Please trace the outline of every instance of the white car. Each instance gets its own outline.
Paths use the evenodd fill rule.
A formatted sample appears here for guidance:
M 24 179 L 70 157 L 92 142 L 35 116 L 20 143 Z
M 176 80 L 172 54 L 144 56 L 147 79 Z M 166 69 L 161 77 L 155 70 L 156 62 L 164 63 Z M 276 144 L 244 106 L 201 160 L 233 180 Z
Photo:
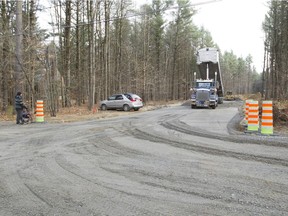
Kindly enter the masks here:
M 100 102 L 100 106 L 101 110 L 109 110 L 113 109 L 116 110 L 120 109 L 126 111 L 128 111 L 132 109 L 135 111 L 137 111 L 141 108 L 143 107 L 143 103 L 142 99 L 138 95 L 130 93 L 126 93 L 124 94 L 115 94 L 111 96 L 106 100 L 104 100 Z

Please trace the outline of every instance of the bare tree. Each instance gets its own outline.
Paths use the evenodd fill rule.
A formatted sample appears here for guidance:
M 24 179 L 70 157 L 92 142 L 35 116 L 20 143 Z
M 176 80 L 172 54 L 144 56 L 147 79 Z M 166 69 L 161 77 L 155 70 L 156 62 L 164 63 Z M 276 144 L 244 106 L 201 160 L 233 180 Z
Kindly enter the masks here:
M 95 68 L 94 64 L 95 56 L 94 49 L 95 51 L 94 44 L 94 21 L 96 16 L 95 15 L 95 8 L 92 1 L 87 1 L 88 23 L 89 23 L 88 28 L 89 49 L 88 60 L 89 69 L 88 70 L 88 82 L 89 80 L 88 89 L 88 109 L 91 110 L 93 108 L 95 100 Z
M 23 89 L 23 83 L 22 68 L 21 70 L 22 64 L 22 45 L 23 41 L 22 22 L 22 1 L 17 1 L 16 4 L 16 37 L 15 35 L 16 40 L 16 44 L 15 63 L 15 92 L 24 90 Z
M 61 78 L 57 68 L 57 57 L 56 52 L 55 45 L 56 44 L 52 43 L 47 47 L 46 54 L 46 75 L 45 77 L 46 81 L 45 83 L 48 101 L 47 99 L 47 108 L 48 106 L 50 112 L 50 116 L 55 117 L 57 112 L 59 109 L 59 100 L 58 100 L 61 83 Z
M 71 20 L 72 12 L 71 1 L 66 1 L 65 6 L 65 17 L 64 36 L 64 46 L 65 50 L 64 61 L 64 69 L 63 73 L 66 75 L 64 75 L 65 87 L 65 106 L 71 107 L 71 67 L 70 69 L 71 63 Z
M 8 28 L 9 30 L 9 22 L 10 18 L 9 13 L 6 8 L 7 8 L 7 6 L 6 1 L 1 0 L 1 10 L 2 24 L 1 22 L 2 29 L 1 31 L 2 33 L 1 48 L 0 77 L 0 82 L 1 90 L 0 101 L 1 111 L 6 112 L 9 104 L 8 98 L 9 90 L 8 92 L 9 75 L 11 70 L 10 63 L 10 57 L 11 59 L 10 50 L 11 45 L 10 47 L 9 33 Z

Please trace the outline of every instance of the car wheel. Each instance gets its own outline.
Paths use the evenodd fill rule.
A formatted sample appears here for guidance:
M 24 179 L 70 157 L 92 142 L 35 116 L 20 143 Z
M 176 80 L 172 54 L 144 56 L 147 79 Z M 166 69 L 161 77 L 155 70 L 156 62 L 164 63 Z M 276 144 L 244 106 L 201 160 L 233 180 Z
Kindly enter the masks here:
M 101 105 L 101 110 L 106 111 L 107 110 L 107 106 L 104 104 Z
M 129 111 L 130 109 L 129 105 L 125 104 L 123 107 L 124 112 L 125 111 Z
M 134 108 L 134 111 L 138 111 L 140 109 L 138 108 Z

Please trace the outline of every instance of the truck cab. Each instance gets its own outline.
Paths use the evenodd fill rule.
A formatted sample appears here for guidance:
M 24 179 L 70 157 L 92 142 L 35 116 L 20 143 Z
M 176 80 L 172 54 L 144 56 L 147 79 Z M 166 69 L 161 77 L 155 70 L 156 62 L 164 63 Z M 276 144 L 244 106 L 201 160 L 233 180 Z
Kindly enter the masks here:
M 208 79 L 204 80 L 200 79 L 196 79 L 193 86 L 191 89 L 191 108 L 202 107 L 210 107 L 213 109 L 215 109 L 217 107 L 218 103 L 217 84 L 213 79 Z

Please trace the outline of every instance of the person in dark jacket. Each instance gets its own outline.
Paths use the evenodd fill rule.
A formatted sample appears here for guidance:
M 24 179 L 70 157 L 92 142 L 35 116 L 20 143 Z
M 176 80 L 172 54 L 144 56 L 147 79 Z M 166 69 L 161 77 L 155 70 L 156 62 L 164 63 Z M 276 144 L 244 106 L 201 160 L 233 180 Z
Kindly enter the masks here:
M 16 124 L 21 124 L 25 123 L 23 121 L 22 115 L 24 107 L 25 109 L 26 107 L 23 102 L 22 95 L 22 93 L 21 92 L 17 92 L 16 96 L 15 97 L 15 107 L 17 115 L 16 120 Z

